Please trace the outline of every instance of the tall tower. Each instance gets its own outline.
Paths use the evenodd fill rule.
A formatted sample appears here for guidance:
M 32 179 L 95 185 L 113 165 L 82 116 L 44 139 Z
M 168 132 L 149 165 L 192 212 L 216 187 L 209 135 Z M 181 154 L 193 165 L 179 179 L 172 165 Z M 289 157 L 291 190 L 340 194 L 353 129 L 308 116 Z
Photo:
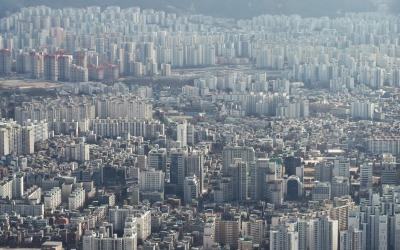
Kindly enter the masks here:
M 201 151 L 192 151 L 187 155 L 185 160 L 186 168 L 186 176 L 191 176 L 195 175 L 199 183 L 199 187 L 200 193 L 202 193 L 204 189 L 204 159 L 203 155 Z
M 170 183 L 176 185 L 176 189 L 177 191 L 176 193 L 181 199 L 184 195 L 184 180 L 186 176 L 185 165 L 185 159 L 187 155 L 187 151 L 184 149 L 179 148 L 179 149 L 173 148 L 175 149 L 171 149 L 170 154 Z
M 186 120 L 181 123 L 177 125 L 177 141 L 179 141 L 182 148 L 187 146 L 187 124 Z
M 233 189 L 233 199 L 236 200 L 243 201 L 247 200 L 248 196 L 249 187 L 248 176 L 248 163 L 244 162 L 239 159 L 234 163 L 232 163 L 229 169 L 229 175 L 231 175 L 234 188 Z
M 361 165 L 360 166 L 360 189 L 363 190 L 367 190 L 371 188 L 372 188 L 372 182 L 373 168 L 373 164 L 371 163 L 366 163 Z

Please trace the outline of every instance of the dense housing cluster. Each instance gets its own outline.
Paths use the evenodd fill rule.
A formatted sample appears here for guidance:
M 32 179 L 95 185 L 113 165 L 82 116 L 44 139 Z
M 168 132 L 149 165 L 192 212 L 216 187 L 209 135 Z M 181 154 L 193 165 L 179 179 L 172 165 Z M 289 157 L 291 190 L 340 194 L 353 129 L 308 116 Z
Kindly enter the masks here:
M 195 249 L 348 250 L 400 249 L 400 173 L 398 163 L 400 152 L 399 90 L 400 84 L 400 17 L 378 13 L 346 14 L 336 18 L 309 18 L 265 15 L 246 20 L 237 20 L 112 6 L 102 10 L 98 7 L 54 9 L 40 6 L 27 8 L 0 19 L 0 242 L 0 246 L 25 247 L 48 249 L 117 250 Z M 36 88 L 44 91 L 38 97 L 24 88 Z M 43 82 L 54 83 L 49 89 L 41 88 Z

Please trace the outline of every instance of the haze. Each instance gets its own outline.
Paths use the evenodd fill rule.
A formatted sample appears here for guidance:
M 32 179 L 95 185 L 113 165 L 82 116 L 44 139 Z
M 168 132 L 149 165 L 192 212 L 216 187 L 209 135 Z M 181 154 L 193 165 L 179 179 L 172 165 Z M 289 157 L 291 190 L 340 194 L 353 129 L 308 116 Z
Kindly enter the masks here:
M 375 5 L 369 1 L 359 0 L 337 0 L 333 1 L 329 0 L 284 0 L 280 1 L 276 0 L 250 0 L 246 1 L 236 0 L 204 0 L 200 1 L 176 0 L 139 0 L 135 1 L 125 0 L 118 1 L 114 0 L 103 0 L 99 1 L 89 0 L 72 0 L 68 1 L 62 0 L 2 0 L 0 4 L 0 17 L 16 11 L 22 7 L 26 7 L 40 5 L 45 5 L 53 8 L 74 7 L 86 7 L 92 5 L 103 7 L 113 5 L 117 5 L 123 7 L 137 6 L 143 9 L 150 8 L 158 10 L 173 11 L 189 11 L 197 13 L 220 17 L 241 18 L 249 18 L 253 16 L 265 14 L 280 14 L 285 15 L 298 14 L 302 16 L 310 16 L 314 17 L 327 16 L 334 16 L 346 12 L 369 12 L 376 9 Z M 393 0 L 393 9 L 398 9 L 399 0 Z

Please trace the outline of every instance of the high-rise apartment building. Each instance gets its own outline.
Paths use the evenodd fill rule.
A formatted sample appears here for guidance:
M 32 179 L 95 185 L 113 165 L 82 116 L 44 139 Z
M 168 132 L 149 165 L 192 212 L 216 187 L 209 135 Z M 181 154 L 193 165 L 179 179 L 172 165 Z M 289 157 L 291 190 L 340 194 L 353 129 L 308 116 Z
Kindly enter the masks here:
M 32 154 L 34 151 L 34 135 L 33 128 L 29 126 L 21 126 L 17 124 L 13 121 L 4 121 L 4 120 L 0 122 L 0 155 L 7 155 L 11 153 L 14 153 L 18 155 L 25 154 Z
M 11 74 L 11 68 L 12 60 L 11 51 L 8 49 L 1 49 L 0 52 L 0 75 L 7 75 Z
M 43 53 L 40 52 L 40 53 L 31 52 L 30 54 L 30 58 L 31 62 L 30 61 L 31 70 L 30 70 L 32 78 L 39 79 L 44 77 L 44 57 Z
M 297 221 L 289 221 L 282 223 L 270 229 L 270 250 L 283 250 L 300 249 L 299 246 L 299 233 L 297 227 Z
M 71 78 L 71 72 L 72 60 L 72 56 L 68 55 L 61 55 L 57 58 L 58 62 L 58 81 L 62 81 L 66 82 L 70 80 Z
M 339 231 L 338 226 L 338 221 L 330 219 L 328 216 L 322 216 L 322 217 L 314 219 L 310 221 L 310 232 L 309 236 L 310 242 L 309 250 L 318 250 L 322 249 L 331 250 L 338 250 L 338 235 Z
M 44 71 L 44 79 L 46 80 L 53 81 L 57 81 L 59 76 L 58 59 L 58 55 L 45 55 L 44 58 L 44 67 L 43 65 Z
M 223 244 L 227 244 L 233 248 L 237 248 L 238 246 L 238 242 L 240 234 L 240 218 L 226 218 L 222 219 L 217 219 L 216 222 L 216 235 L 215 239 L 217 243 Z

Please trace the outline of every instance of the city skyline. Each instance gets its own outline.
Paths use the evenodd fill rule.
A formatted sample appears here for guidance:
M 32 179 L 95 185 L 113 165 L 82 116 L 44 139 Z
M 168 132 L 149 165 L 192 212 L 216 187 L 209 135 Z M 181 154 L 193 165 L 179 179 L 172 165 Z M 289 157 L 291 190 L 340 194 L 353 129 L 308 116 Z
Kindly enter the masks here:
M 111 6 L 65 7 L 25 6 L 0 18 L 0 247 L 21 248 L 99 250 L 152 250 L 171 249 L 216 250 L 220 249 L 321 250 L 388 250 L 400 248 L 400 164 L 400 17 L 390 12 L 391 1 L 372 1 L 364 6 L 370 12 L 349 12 L 332 7 L 333 16 L 282 15 L 284 7 L 295 8 L 297 3 L 285 2 L 275 14 L 262 13 L 248 17 L 230 18 L 199 13 L 200 3 L 163 10 L 161 5 L 150 8 Z M 249 1 L 248 8 L 256 8 L 263 4 Z

